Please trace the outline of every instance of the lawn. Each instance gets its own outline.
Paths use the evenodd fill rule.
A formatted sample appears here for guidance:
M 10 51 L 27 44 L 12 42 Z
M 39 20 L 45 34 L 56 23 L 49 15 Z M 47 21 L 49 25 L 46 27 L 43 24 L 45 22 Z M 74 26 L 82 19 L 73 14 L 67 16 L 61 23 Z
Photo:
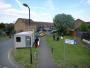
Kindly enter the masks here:
M 30 64 L 30 49 L 28 48 L 24 48 L 20 49 L 16 49 L 16 53 L 14 57 L 17 63 L 24 65 L 25 68 L 36 68 L 37 61 L 38 57 L 37 59 L 38 55 L 36 58 L 36 52 L 38 52 L 38 49 L 34 48 L 32 48 L 32 54 L 33 60 L 33 64 Z
M 62 41 L 61 39 L 58 41 L 54 41 L 52 37 L 50 36 L 48 37 L 47 38 L 48 43 L 51 49 L 52 48 L 53 48 L 53 52 L 52 57 L 53 55 L 54 60 L 60 67 L 61 68 L 90 68 L 90 51 L 84 47 L 84 45 L 80 42 L 78 43 L 80 44 L 74 45 L 65 44 L 64 41 L 66 38 L 69 39 L 73 39 L 73 38 L 68 36 L 68 37 L 64 37 L 64 38 Z M 79 38 L 74 38 L 76 39 L 77 39 Z

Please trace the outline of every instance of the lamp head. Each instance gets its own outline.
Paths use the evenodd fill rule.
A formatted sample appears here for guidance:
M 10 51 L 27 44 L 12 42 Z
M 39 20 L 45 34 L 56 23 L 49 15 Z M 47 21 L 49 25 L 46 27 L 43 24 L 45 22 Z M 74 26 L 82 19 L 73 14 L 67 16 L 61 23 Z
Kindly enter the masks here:
M 28 5 L 24 3 L 23 6 L 28 7 Z

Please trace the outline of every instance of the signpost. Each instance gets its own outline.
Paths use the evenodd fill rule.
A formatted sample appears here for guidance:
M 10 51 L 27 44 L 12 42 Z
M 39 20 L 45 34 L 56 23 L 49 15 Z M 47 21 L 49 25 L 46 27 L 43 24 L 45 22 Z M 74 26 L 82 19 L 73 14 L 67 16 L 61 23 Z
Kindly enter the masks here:
M 71 44 L 72 45 L 77 44 L 77 41 L 75 40 L 65 39 L 65 42 L 63 43 L 67 44 Z
M 67 53 L 66 49 L 66 45 L 70 44 L 73 45 L 79 43 L 75 40 L 67 39 L 65 39 L 64 44 L 64 65 L 66 65 L 66 51 Z
M 66 61 L 66 46 L 64 42 L 64 66 L 66 63 L 65 64 Z

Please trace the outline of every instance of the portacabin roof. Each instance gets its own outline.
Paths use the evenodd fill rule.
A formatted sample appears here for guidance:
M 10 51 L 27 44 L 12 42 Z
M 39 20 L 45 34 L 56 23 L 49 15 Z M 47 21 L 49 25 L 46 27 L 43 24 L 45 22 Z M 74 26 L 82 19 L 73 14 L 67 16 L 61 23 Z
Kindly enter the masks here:
M 24 35 L 28 36 L 32 35 L 33 31 L 28 31 L 24 32 L 21 32 L 14 35 L 20 35 L 18 36 L 22 35 L 26 36 Z

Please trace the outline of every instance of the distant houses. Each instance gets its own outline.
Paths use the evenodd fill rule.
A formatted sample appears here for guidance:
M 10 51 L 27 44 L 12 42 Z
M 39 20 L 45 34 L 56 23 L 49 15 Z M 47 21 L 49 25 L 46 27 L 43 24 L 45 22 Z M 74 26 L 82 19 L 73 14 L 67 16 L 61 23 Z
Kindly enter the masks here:
M 40 22 L 34 21 L 30 19 L 30 25 L 29 23 L 29 19 L 19 18 L 18 18 L 14 26 L 15 28 L 16 33 L 24 31 L 32 30 L 33 29 L 35 31 L 42 30 L 40 29 L 47 30 L 53 26 L 53 23 L 49 22 Z
M 24 31 L 32 30 L 33 28 L 34 31 L 43 30 L 48 30 L 54 26 L 55 25 L 51 22 L 44 22 L 34 21 L 30 19 L 30 25 L 29 23 L 29 19 L 19 18 L 18 18 L 14 26 L 16 33 Z M 75 19 L 74 29 L 72 30 L 79 31 L 80 29 L 80 25 L 83 23 L 90 25 L 90 22 L 86 22 L 82 20 L 78 19 L 76 21 Z

